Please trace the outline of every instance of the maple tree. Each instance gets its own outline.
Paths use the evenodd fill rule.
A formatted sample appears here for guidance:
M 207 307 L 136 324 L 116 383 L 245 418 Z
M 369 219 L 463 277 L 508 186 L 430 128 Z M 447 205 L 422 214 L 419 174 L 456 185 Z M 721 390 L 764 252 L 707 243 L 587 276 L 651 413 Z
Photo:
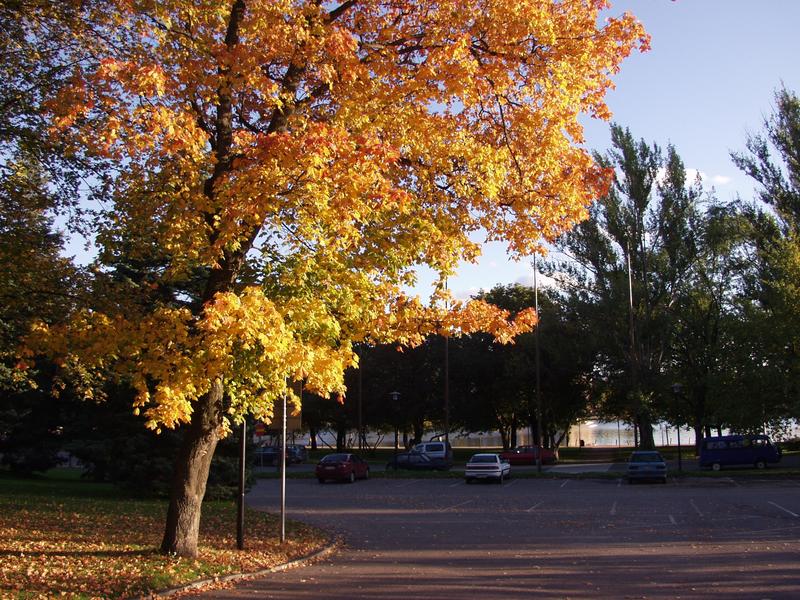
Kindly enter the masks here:
M 198 524 L 208 466 L 218 439 L 246 414 L 269 417 L 274 399 L 292 394 L 290 382 L 302 380 L 308 390 L 326 395 L 344 393 L 342 370 L 356 362 L 351 342 L 366 339 L 416 344 L 431 332 L 487 330 L 504 342 L 536 323 L 531 310 L 515 317 L 482 302 L 453 302 L 442 285 L 428 305 L 403 293 L 419 265 L 428 265 L 445 278 L 460 260 L 474 260 L 480 253 L 474 234 L 505 241 L 514 256 L 535 252 L 586 215 L 586 205 L 605 190 L 609 177 L 583 148 L 579 114 L 608 118 L 604 97 L 623 58 L 649 41 L 641 25 L 631 14 L 599 21 L 606 0 L 436 0 L 346 0 L 339 2 L 296 0 L 95 0 L 80 3 L 82 27 L 75 27 L 75 68 L 69 85 L 51 102 L 53 131 L 71 140 L 75 154 L 100 157 L 114 164 L 117 172 L 103 180 L 111 201 L 98 223 L 99 265 L 158 256 L 158 267 L 94 309 L 74 313 L 65 327 L 38 328 L 30 340 L 32 350 L 45 347 L 92 392 L 92 378 L 110 371 L 129 378 L 139 393 L 134 405 L 151 429 L 185 427 L 162 548 L 163 552 L 196 555 Z

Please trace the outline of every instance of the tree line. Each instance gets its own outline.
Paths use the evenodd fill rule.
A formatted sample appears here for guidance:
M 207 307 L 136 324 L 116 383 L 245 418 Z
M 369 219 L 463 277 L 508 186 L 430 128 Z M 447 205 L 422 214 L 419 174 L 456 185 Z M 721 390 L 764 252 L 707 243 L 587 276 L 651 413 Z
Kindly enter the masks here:
M 542 431 L 548 444 L 582 413 L 618 415 L 638 426 L 643 445 L 651 444 L 648 425 L 660 417 L 702 428 L 776 426 L 795 415 L 797 227 L 797 98 L 791 91 L 779 91 L 775 113 L 735 160 L 761 186 L 758 203 L 719 204 L 701 183 L 688 182 L 676 151 L 641 142 L 616 126 L 611 153 L 593 157 L 581 147 L 580 115 L 608 116 L 603 96 L 627 55 L 648 48 L 649 37 L 632 14 L 600 19 L 600 4 L 559 2 L 559 10 L 543 10 L 540 2 L 480 2 L 452 7 L 429 0 L 282 4 L 261 0 L 141 2 L 11 0 L 0 5 L 0 50 L 4 84 L 0 90 L 0 295 L 0 440 L 4 462 L 22 470 L 43 469 L 67 443 L 84 457 L 99 478 L 146 478 L 156 467 L 126 476 L 117 460 L 104 465 L 99 457 L 164 448 L 161 472 L 173 471 L 162 551 L 196 556 L 199 518 L 217 448 L 245 418 L 265 418 L 298 381 L 325 400 L 314 418 L 314 397 L 305 396 L 308 428 L 341 422 L 340 431 L 353 430 L 353 398 L 362 398 L 362 424 L 417 436 L 430 423 L 456 431 L 498 429 L 510 446 L 515 430 L 531 420 L 533 323 L 529 289 L 495 288 L 466 304 L 455 301 L 443 285 L 460 261 L 476 259 L 475 231 L 506 241 L 514 257 L 524 257 L 554 243 L 569 260 L 549 260 L 546 272 L 558 283 L 541 294 Z M 85 269 L 65 259 L 56 220 L 93 236 L 98 255 Z M 441 284 L 429 305 L 402 292 L 422 264 L 434 270 Z M 442 413 L 444 344 L 449 348 L 449 408 Z
M 723 429 L 741 432 L 769 431 L 783 437 L 798 415 L 798 251 L 798 218 L 800 214 L 800 104 L 794 92 L 783 88 L 776 93 L 774 113 L 765 120 L 763 132 L 746 138 L 744 151 L 732 153 L 732 160 L 758 185 L 756 198 L 723 202 L 701 179 L 687 180 L 687 169 L 675 147 L 645 142 L 620 125 L 612 125 L 612 149 L 594 158 L 616 174 L 611 189 L 592 205 L 589 218 L 560 238 L 542 268 L 550 283 L 539 289 L 540 372 L 542 444 L 557 448 L 571 425 L 588 416 L 631 424 L 642 447 L 653 447 L 653 426 L 657 421 L 694 429 L 696 442 Z M 398 430 L 402 445 L 420 441 L 427 430 L 444 431 L 444 340 L 434 335 L 417 347 L 365 346 L 360 349 L 360 368 L 348 372 L 346 401 L 339 405 L 312 399 L 304 403 L 304 419 L 309 431 L 334 430 L 338 447 L 357 438 L 359 426 L 391 435 Z M 491 337 L 477 333 L 448 339 L 450 434 L 498 431 L 504 447 L 514 446 L 518 429 L 529 429 L 537 439 L 535 333 L 520 334 L 513 345 L 496 344 Z M 513 313 L 535 305 L 532 286 L 499 284 L 479 297 Z

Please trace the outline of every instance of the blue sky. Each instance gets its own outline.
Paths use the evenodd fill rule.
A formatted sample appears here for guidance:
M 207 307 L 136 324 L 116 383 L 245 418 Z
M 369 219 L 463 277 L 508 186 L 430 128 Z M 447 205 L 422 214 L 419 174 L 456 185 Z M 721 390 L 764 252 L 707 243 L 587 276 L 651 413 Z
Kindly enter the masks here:
M 774 91 L 783 84 L 790 89 L 800 92 L 800 35 L 797 28 L 800 23 L 800 0 L 612 0 L 611 16 L 629 11 L 641 20 L 652 37 L 652 51 L 630 57 L 615 78 L 616 88 L 606 96 L 615 122 L 630 128 L 634 136 L 664 146 L 672 142 L 688 168 L 703 172 L 705 187 L 714 187 L 720 200 L 752 196 L 754 184 L 731 163 L 730 152 L 744 149 L 746 134 L 760 131 L 765 116 L 771 112 Z M 506 284 L 517 282 L 532 284 L 531 261 L 515 263 L 506 260 L 503 245 L 494 244 L 487 248 L 479 265 L 464 265 L 450 282 L 450 288 L 457 297 L 465 297 L 499 283 Z M 586 123 L 587 147 L 603 151 L 610 145 L 608 123 L 595 121 Z
M 649 53 L 632 55 L 615 78 L 616 87 L 607 97 L 615 122 L 630 128 L 634 136 L 664 146 L 672 142 L 688 167 L 704 174 L 706 187 L 714 187 L 719 198 L 725 200 L 736 196 L 751 197 L 755 185 L 732 165 L 730 151 L 743 150 L 747 133 L 760 131 L 764 117 L 771 111 L 774 90 L 783 84 L 788 88 L 800 92 L 800 35 L 797 30 L 800 19 L 800 0 L 613 0 L 608 15 L 619 15 L 627 11 L 637 15 L 652 37 L 652 49 Z M 477 265 L 462 265 L 457 276 L 450 280 L 450 288 L 456 297 L 464 298 L 495 285 L 519 282 L 532 284 L 531 260 L 515 263 L 507 260 L 502 243 L 485 246 L 483 258 Z M 587 148 L 603 151 L 609 146 L 609 128 L 606 122 L 586 120 Z M 73 239 L 66 251 L 85 262 L 88 256 L 82 249 L 83 240 Z M 427 298 L 430 276 L 422 273 L 416 292 Z

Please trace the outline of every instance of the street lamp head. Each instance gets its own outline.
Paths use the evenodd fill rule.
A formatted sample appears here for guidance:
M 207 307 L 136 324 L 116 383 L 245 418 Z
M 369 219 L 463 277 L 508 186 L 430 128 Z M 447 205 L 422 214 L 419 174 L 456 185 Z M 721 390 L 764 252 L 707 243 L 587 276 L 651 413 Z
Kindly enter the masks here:
M 391 391 L 390 394 L 391 399 L 393 402 L 397 402 L 399 400 L 400 394 L 398 391 Z

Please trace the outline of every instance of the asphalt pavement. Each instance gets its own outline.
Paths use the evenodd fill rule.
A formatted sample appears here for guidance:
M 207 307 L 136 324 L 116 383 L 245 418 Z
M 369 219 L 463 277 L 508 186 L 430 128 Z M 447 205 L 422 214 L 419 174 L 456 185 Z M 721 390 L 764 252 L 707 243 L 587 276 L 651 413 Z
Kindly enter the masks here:
M 354 600 L 407 598 L 439 600 L 462 600 L 474 594 L 484 600 L 544 598 L 800 598 L 800 479 L 764 480 L 721 476 L 714 478 L 680 478 L 665 484 L 626 484 L 621 477 L 592 480 L 513 478 L 503 484 L 467 484 L 461 479 L 374 479 L 348 484 L 319 484 L 313 479 L 292 479 L 287 482 L 288 517 L 319 525 L 342 536 L 347 544 L 338 554 L 316 564 L 238 584 L 235 588 L 205 593 L 203 597 L 228 599 L 249 598 Z M 276 512 L 279 505 L 279 481 L 262 479 L 246 498 L 251 507 Z

